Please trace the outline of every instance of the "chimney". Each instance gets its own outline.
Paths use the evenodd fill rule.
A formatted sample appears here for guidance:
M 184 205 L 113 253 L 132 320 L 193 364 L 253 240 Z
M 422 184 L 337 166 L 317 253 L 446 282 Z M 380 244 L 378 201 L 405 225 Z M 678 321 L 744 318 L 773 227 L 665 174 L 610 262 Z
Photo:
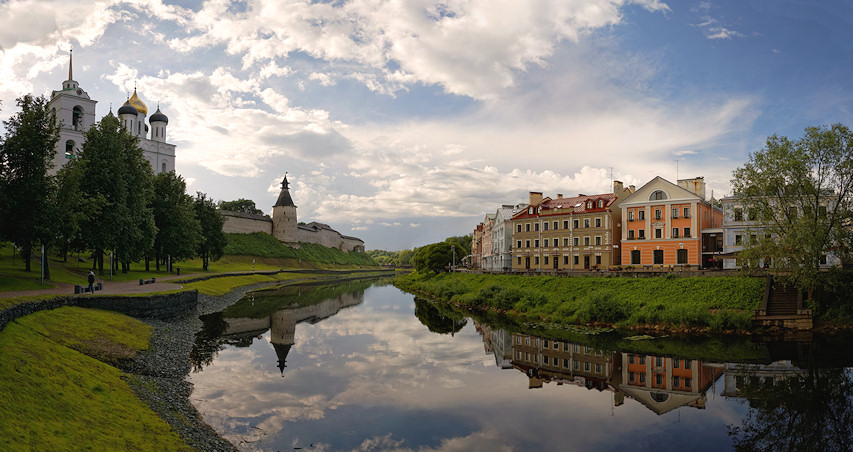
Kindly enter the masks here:
M 563 194 L 559 193 L 557 195 L 557 199 L 563 199 Z
M 629 191 L 632 193 L 633 193 L 637 190 L 636 189 L 635 185 L 630 185 L 629 187 Z
M 697 178 L 685 179 L 680 179 L 676 182 L 678 186 L 687 190 L 699 196 L 704 199 L 705 197 L 705 188 L 704 177 L 695 177 Z
M 621 196 L 622 192 L 624 191 L 624 187 L 622 182 L 614 179 L 613 184 L 613 192 L 614 194 L 617 198 Z
M 541 192 L 531 192 L 533 191 L 529 192 L 529 204 L 530 206 L 534 206 L 540 204 L 543 200 L 543 193 Z

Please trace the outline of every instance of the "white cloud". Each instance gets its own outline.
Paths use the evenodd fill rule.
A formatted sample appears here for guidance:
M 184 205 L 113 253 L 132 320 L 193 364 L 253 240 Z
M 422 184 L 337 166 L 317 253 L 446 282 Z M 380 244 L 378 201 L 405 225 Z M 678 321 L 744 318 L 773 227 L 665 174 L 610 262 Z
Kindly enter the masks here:
M 706 38 L 711 39 L 729 39 L 737 37 L 743 37 L 744 35 L 739 32 L 721 25 L 719 21 L 711 17 L 705 17 L 703 22 L 696 25 L 698 27 L 702 29 Z

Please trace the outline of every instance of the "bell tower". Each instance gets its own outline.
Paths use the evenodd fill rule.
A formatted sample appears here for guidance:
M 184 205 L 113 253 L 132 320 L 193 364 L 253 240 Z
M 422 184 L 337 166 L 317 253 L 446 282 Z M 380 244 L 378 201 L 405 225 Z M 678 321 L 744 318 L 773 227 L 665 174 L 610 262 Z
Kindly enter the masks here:
M 56 120 L 60 127 L 56 153 L 54 156 L 51 174 L 55 174 L 60 168 L 70 161 L 76 159 L 84 140 L 85 133 L 95 122 L 95 108 L 97 101 L 91 99 L 73 78 L 73 54 L 69 53 L 69 62 L 68 80 L 63 82 L 61 90 L 52 92 L 48 105 L 49 109 L 54 113 Z

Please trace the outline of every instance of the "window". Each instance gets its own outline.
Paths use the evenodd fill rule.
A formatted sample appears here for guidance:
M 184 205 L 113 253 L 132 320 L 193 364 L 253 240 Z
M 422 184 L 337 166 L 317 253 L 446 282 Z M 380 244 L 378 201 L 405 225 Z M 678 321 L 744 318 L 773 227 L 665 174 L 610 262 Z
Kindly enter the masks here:
M 549 245 L 549 239 L 545 238 L 547 239 L 544 239 L 544 247 L 548 247 Z
M 578 237 L 574 237 L 573 240 L 573 246 L 577 247 L 578 245 L 579 247 L 579 239 Z
M 584 228 L 589 228 L 590 226 L 590 221 L 587 217 L 585 220 L 584 218 Z
M 517 336 L 516 339 L 516 343 L 520 345 L 522 342 L 522 338 L 519 336 Z
M 672 233 L 671 237 L 674 238 L 679 238 L 679 228 L 672 228 Z
M 521 257 L 517 257 L 517 263 L 520 267 L 521 263 Z
M 547 222 L 543 222 L 543 230 L 545 231 L 549 230 L 549 223 L 546 221 Z
M 684 230 L 684 237 L 686 238 L 690 238 L 691 236 L 691 231 L 689 227 L 685 227 Z
M 579 229 L 579 221 L 578 219 L 574 219 L 573 222 L 573 228 L 577 229 L 578 227 Z
M 563 223 L 563 229 L 568 229 L 569 227 L 569 222 L 568 220 L 564 220 Z
M 687 388 L 691 388 L 691 385 L 692 381 L 690 377 L 684 379 L 684 387 Z
M 683 217 L 686 218 L 690 218 L 690 207 L 688 206 L 683 208 Z
M 590 363 L 589 362 L 585 362 L 584 365 L 584 371 L 590 371 L 591 367 Z
M 563 258 L 563 263 L 564 265 L 568 265 L 569 263 L 569 257 L 568 255 L 564 255 Z
M 521 224 L 517 224 L 517 231 L 518 233 L 522 232 L 522 226 Z
M 539 265 L 539 256 L 535 256 L 537 257 L 534 257 L 534 265 Z
M 522 247 L 522 243 L 521 240 L 518 240 L 517 243 L 517 248 L 521 248 Z
M 679 387 L 680 385 L 680 380 L 679 376 L 673 376 L 673 386 L 675 387 Z
M 595 371 L 596 373 L 600 373 L 602 369 L 601 364 L 596 364 L 595 367 Z
M 547 349 L 548 347 L 549 349 L 549 340 L 545 339 L 544 341 L 543 339 L 543 348 Z
M 662 385 L 663 383 L 663 376 L 660 374 L 656 374 L 655 377 L 655 384 L 658 385 Z
M 661 220 L 662 218 L 662 216 L 661 209 L 655 209 L 655 214 L 654 216 L 655 220 Z
M 819 265 L 827 265 L 827 255 L 824 254 L 819 257 Z
M 588 201 L 586 205 L 587 210 L 588 209 L 592 209 L 593 207 L 593 203 L 592 201 Z
M 601 255 L 596 255 L 595 258 L 595 264 L 597 265 L 601 265 Z
M 600 228 L 601 226 L 601 218 L 595 218 L 595 226 L 596 228 Z
M 662 367 L 663 365 L 663 358 L 661 357 L 655 357 L 655 366 L 658 367 Z
M 628 239 L 634 239 L 635 233 L 635 231 L 633 230 L 628 230 Z
M 677 263 L 680 264 L 687 264 L 688 262 L 688 250 L 686 249 L 678 249 L 677 252 Z
M 662 229 L 660 228 L 655 228 L 654 233 L 655 231 L 655 238 L 658 239 L 662 238 Z
M 675 219 L 679 217 L 679 208 L 677 207 L 673 207 L 672 209 L 672 213 L 671 217 Z
M 596 236 L 595 239 L 595 244 L 596 246 L 600 246 L 601 244 L 601 236 Z
M 533 214 L 533 207 L 529 207 L 528 210 L 528 214 Z
M 743 208 L 737 207 L 733 209 L 735 210 L 734 211 L 733 218 L 734 216 L 734 221 L 743 221 L 744 216 L 743 215 Z
M 598 200 L 598 208 L 603 208 L 604 206 L 604 201 L 602 200 Z
M 563 358 L 563 368 L 569 368 L 569 363 L 568 359 Z
M 634 382 L 636 379 L 636 374 L 633 372 L 629 372 L 629 382 Z
M 549 260 L 548 256 L 545 256 L 544 259 L 544 265 L 548 265 Z
M 584 246 L 589 246 L 590 244 L 590 237 L 586 236 L 588 237 L 584 237 Z
M 632 250 L 630 256 L 631 254 L 631 264 L 634 265 L 638 265 L 642 262 L 640 262 L 641 255 L 639 250 Z
M 644 229 L 640 229 L 639 231 L 638 229 L 638 239 L 645 239 L 645 231 Z
M 567 238 L 563 238 L 563 246 L 569 246 L 569 239 Z
M 530 223 L 526 223 L 525 226 L 525 232 L 530 232 Z
M 640 356 L 638 357 L 639 361 L 639 364 L 644 365 L 645 363 L 645 356 Z
M 691 361 L 689 360 L 685 360 L 684 365 L 684 369 L 691 369 Z
M 664 263 L 663 254 L 663 250 L 653 250 L 653 263 L 657 265 L 661 265 Z
M 528 239 L 526 240 L 525 241 L 525 246 L 526 248 L 530 248 L 530 240 Z
M 530 339 L 529 337 L 525 337 L 525 345 L 530 345 Z
M 575 370 L 579 370 L 579 362 L 575 361 L 573 363 L 573 369 Z
M 539 241 L 540 240 L 536 239 L 534 241 L 534 247 L 537 248 L 539 247 Z
M 639 210 L 638 213 L 638 220 L 640 221 L 644 221 L 645 217 L 645 211 L 643 210 Z
M 634 221 L 634 211 L 630 210 L 628 212 L 628 221 Z
M 573 258 L 573 264 L 575 265 L 579 265 L 579 257 L 578 255 L 574 255 Z
M 537 222 L 535 223 L 534 224 L 534 231 L 539 231 L 539 223 Z
M 645 381 L 645 373 L 639 373 L 639 382 L 644 383 Z
M 556 230 L 558 229 L 558 221 L 553 221 L 553 229 Z
M 162 162 L 162 170 L 161 172 L 165 173 L 167 170 L 167 164 L 164 160 L 164 162 Z
M 667 199 L 667 197 L 666 193 L 661 190 L 656 190 L 650 195 L 649 200 L 663 200 Z
M 673 359 L 673 368 L 679 368 L 680 366 L 680 359 Z
M 75 142 L 72 140 L 68 140 L 66 141 L 65 152 L 65 157 L 69 159 L 73 158 L 74 154 L 74 148 Z

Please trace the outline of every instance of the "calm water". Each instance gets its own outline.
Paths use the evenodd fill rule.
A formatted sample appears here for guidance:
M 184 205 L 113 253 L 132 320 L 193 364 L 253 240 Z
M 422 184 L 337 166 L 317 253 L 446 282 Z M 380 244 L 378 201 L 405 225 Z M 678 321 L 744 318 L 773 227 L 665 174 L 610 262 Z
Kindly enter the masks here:
M 728 450 L 739 444 L 749 450 L 851 450 L 853 417 L 853 371 L 845 360 L 849 341 L 838 339 L 779 343 L 662 340 L 626 341 L 615 335 L 594 336 L 538 330 L 505 322 L 469 318 L 386 285 L 357 282 L 340 285 L 258 292 L 221 313 L 203 317 L 207 328 L 199 334 L 193 356 L 193 402 L 213 428 L 243 450 L 415 450 L 419 451 L 642 450 Z

